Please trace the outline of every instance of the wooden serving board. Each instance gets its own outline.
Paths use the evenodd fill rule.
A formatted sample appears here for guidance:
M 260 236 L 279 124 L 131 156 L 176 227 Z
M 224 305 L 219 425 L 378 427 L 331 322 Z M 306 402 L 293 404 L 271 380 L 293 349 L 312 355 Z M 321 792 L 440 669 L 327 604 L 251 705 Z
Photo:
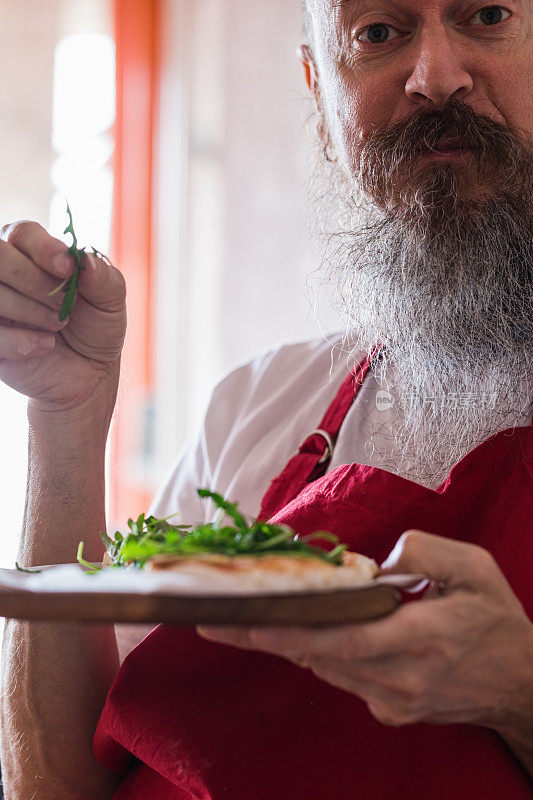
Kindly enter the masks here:
M 105 570 L 95 575 L 87 575 L 78 564 L 65 565 L 48 565 L 38 568 L 38 574 L 23 573 L 13 570 L 0 569 L 0 617 L 29 620 L 99 623 L 161 623 L 191 626 L 199 624 L 226 625 L 331 625 L 364 621 L 389 614 L 402 602 L 402 589 L 419 588 L 421 582 L 428 583 L 422 576 L 406 575 L 380 576 L 363 584 L 323 590 L 256 591 L 232 583 L 224 590 L 192 581 L 183 576 L 152 572 L 124 570 Z
M 17 619 L 97 623 L 162 623 L 191 626 L 201 623 L 227 625 L 251 624 L 256 625 L 295 625 L 318 626 L 364 621 L 385 615 L 393 611 L 401 602 L 401 592 L 392 585 L 380 584 L 367 588 L 308 593 L 247 596 L 184 596 L 155 594 L 64 592 L 41 592 L 7 589 L 0 590 L 0 616 Z

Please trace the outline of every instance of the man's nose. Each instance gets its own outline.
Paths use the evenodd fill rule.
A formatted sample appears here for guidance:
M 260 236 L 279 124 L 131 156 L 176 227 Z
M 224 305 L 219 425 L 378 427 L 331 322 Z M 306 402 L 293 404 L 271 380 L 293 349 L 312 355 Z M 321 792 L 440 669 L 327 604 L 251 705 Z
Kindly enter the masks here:
M 462 49 L 455 48 L 446 29 L 442 28 L 436 31 L 423 34 L 420 43 L 416 56 L 416 62 L 405 86 L 405 91 L 409 99 L 420 105 L 429 104 L 439 107 L 443 106 L 453 97 L 461 100 L 473 90 L 473 78 L 461 63 Z

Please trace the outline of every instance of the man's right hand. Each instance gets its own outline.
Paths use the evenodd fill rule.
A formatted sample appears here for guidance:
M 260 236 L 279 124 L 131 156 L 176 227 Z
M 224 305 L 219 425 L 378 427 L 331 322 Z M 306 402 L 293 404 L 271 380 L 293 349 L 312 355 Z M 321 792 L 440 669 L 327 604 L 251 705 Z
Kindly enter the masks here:
M 93 561 L 100 561 L 104 550 L 99 531 L 105 530 L 105 445 L 117 388 L 126 322 L 124 281 L 119 271 L 93 256 L 84 257 L 77 300 L 66 324 L 59 323 L 58 312 L 64 296 L 62 291 L 49 296 L 74 269 L 74 260 L 64 243 L 52 237 L 36 222 L 20 222 L 2 228 L 0 244 L 0 380 L 29 397 L 28 488 L 18 561 L 24 566 L 75 562 L 77 542 L 85 541 L 84 556 Z M 15 800 L 32 798 L 107 798 L 113 796 L 120 778 L 97 762 L 91 750 L 94 730 L 119 664 L 114 625 L 85 626 L 81 622 L 61 625 L 6 619 L 2 656 L 0 720 L 0 756 L 6 796 Z M 59 265 L 65 258 L 67 269 L 63 272 Z
M 1 229 L 0 252 L 0 380 L 31 399 L 31 404 L 36 410 L 61 412 L 79 407 L 91 400 L 100 387 L 107 389 L 118 381 L 120 358 L 126 328 L 125 283 L 119 271 L 93 255 L 84 257 L 76 303 L 67 322 L 59 323 L 58 313 L 64 294 L 60 291 L 50 297 L 50 292 L 74 272 L 74 259 L 63 242 L 51 236 L 36 222 L 23 221 L 7 225 Z

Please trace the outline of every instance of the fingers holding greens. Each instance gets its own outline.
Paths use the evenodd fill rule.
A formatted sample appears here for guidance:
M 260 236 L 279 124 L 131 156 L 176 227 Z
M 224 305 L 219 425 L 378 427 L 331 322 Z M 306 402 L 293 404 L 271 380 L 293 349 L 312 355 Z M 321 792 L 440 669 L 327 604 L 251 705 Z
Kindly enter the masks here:
M 40 402 L 40 408 L 61 411 L 82 405 L 94 396 L 97 388 L 109 383 L 110 396 L 115 390 L 120 367 L 120 355 L 125 334 L 126 318 L 124 281 L 119 271 L 109 266 L 100 258 L 78 247 L 69 208 L 66 232 L 72 236 L 71 245 L 51 236 L 37 223 L 24 221 L 4 227 L 1 232 L 0 251 L 0 381 L 32 399 Z
M 0 359 L 17 359 L 33 355 L 41 355 L 53 349 L 56 340 L 52 334 L 61 330 L 65 324 L 58 319 L 58 302 L 47 295 L 56 282 L 50 275 L 38 266 L 26 255 L 11 243 L 10 236 L 20 240 L 23 232 L 51 238 L 46 232 L 34 223 L 22 223 L 11 227 L 7 235 L 4 227 L 3 233 L 10 241 L 0 241 Z
M 58 321 L 63 322 L 68 318 L 76 302 L 81 272 L 85 269 L 85 261 L 88 255 L 92 254 L 99 257 L 109 265 L 109 259 L 93 247 L 89 250 L 79 248 L 69 205 L 67 204 L 68 224 L 63 233 L 71 234 L 72 242 L 70 246 L 53 237 L 38 223 L 29 221 L 20 221 L 4 226 L 1 230 L 1 238 L 5 244 L 0 243 L 0 282 L 56 310 Z M 26 320 L 30 324 L 34 324 L 33 320 Z M 2 314 L 8 318 L 10 314 Z
M 53 349 L 55 345 L 55 337 L 50 333 L 44 333 L 37 331 L 32 331 L 0 326 L 0 361 L 5 360 L 11 360 L 34 356 L 43 355 Z
M 51 308 L 38 301 L 27 296 L 5 284 L 0 283 L 0 312 L 4 324 L 11 325 L 31 326 L 33 328 L 56 332 L 66 324 L 58 320 L 57 308 Z
M 72 275 L 66 279 L 49 294 L 52 296 L 62 290 L 64 294 L 63 299 L 58 313 L 59 321 L 63 321 L 68 318 L 75 304 L 77 295 L 81 271 L 85 268 L 84 261 L 89 254 L 85 248 L 78 248 L 77 243 L 77 238 L 73 226 L 72 215 L 67 201 L 67 213 L 70 221 L 64 231 L 64 234 L 70 233 L 73 241 L 67 253 L 74 259 L 74 269 Z M 92 246 L 92 253 L 103 260 L 110 264 L 109 259 Z
M 37 222 L 25 220 L 21 220 L 1 227 L 1 239 L 17 253 L 26 257 L 28 261 L 48 275 L 63 278 L 72 272 L 73 264 L 66 244 L 60 240 L 53 237 Z M 52 285 L 56 285 L 55 280 Z
M 56 332 L 64 328 L 64 321 L 59 321 L 58 314 L 62 299 L 50 294 L 57 285 L 57 279 L 52 273 L 63 276 L 72 272 L 72 260 L 64 243 L 50 236 L 42 226 L 35 222 L 21 221 L 4 226 L 1 230 L 0 249 L 0 324 L 3 329 L 8 328 L 10 332 L 1 331 L 3 346 L 0 352 L 0 358 L 14 358 L 30 351 L 37 352 L 38 337 L 23 331 L 39 330 Z M 53 346 L 48 338 L 49 348 Z

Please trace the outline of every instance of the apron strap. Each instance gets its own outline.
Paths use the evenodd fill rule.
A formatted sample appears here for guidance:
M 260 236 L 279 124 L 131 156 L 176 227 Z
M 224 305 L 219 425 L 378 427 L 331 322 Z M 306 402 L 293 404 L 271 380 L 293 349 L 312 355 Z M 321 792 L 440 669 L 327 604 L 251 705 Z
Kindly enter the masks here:
M 298 453 L 291 458 L 282 472 L 272 480 L 263 498 L 258 519 L 268 520 L 290 502 L 309 484 L 325 474 L 342 424 L 361 386 L 373 360 L 381 349 L 381 345 L 377 344 L 342 384 L 337 394 L 327 410 L 318 427 L 309 434 L 300 447 Z

